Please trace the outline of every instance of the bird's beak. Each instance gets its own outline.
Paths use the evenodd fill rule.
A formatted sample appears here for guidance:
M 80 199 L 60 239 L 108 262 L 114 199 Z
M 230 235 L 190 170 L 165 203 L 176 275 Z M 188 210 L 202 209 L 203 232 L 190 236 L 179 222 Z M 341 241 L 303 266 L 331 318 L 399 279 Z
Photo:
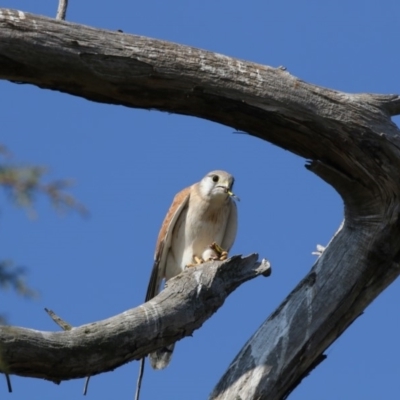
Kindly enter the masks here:
M 240 198 L 234 194 L 231 190 L 231 183 L 227 181 L 223 181 L 225 182 L 221 182 L 221 184 L 217 186 L 224 188 L 227 194 L 229 194 L 229 196 L 239 201 L 240 201 Z

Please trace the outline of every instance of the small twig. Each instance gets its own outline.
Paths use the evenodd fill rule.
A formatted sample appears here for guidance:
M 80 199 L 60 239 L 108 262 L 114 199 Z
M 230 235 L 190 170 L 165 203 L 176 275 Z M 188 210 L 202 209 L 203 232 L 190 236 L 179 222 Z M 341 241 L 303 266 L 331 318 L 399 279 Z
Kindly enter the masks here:
M 57 315 L 51 310 L 44 308 L 47 313 L 57 325 L 58 325 L 65 331 L 72 330 L 73 326 L 66 322 Z M 85 381 L 83 395 L 86 395 L 90 378 L 90 376 L 88 376 Z
M 6 373 L 5 372 L 5 376 L 7 384 L 8 392 L 11 393 L 12 393 L 12 389 L 11 382 L 9 375 Z
M 84 386 L 83 395 L 86 395 L 87 393 L 88 385 L 90 380 L 90 376 L 86 377 L 86 378 Z
M 68 0 L 59 0 L 59 3 L 56 18 L 58 20 L 65 20 L 68 3 Z
M 45 310 L 47 313 L 57 325 L 58 325 L 65 331 L 71 330 L 73 326 L 66 322 L 53 312 L 53 311 L 46 308 L 45 309 Z
M 64 331 L 68 331 L 72 329 L 72 325 L 66 322 L 53 312 L 53 311 L 46 308 L 44 308 L 46 312 L 57 325 L 61 327 Z M 54 383 L 59 384 L 62 382 L 60 381 L 56 380 L 58 381 L 54 381 Z
M 135 400 L 139 400 L 140 394 L 141 384 L 143 376 L 145 363 L 145 357 L 140 360 L 140 362 L 139 373 L 136 387 Z

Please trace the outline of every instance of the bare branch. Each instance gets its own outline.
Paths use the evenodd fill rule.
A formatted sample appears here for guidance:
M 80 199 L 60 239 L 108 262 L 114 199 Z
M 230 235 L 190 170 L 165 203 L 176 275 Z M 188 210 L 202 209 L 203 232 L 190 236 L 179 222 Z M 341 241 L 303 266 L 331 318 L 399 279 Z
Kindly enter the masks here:
M 51 310 L 46 308 L 45 309 L 46 313 L 48 314 L 53 321 L 65 331 L 68 331 L 72 329 L 72 325 L 71 325 L 65 321 Z
M 122 33 L 95 29 L 80 25 L 58 21 L 25 13 L 2 9 L 0 16 L 0 79 L 27 83 L 80 96 L 97 102 L 160 110 L 206 118 L 261 137 L 311 160 L 322 153 L 314 139 L 315 131 L 332 130 L 336 132 L 342 129 L 348 132 L 360 125 L 367 131 L 369 123 L 377 124 L 387 121 L 388 111 L 393 115 L 400 112 L 399 95 L 384 96 L 361 94 L 353 95 L 316 87 L 294 77 L 286 71 L 236 59 L 189 47 Z
M 334 187 L 343 198 L 345 205 L 345 223 L 305 278 L 260 328 L 241 351 L 213 392 L 212 399 L 283 399 L 322 358 L 324 351 L 400 273 L 399 261 L 400 247 L 400 188 L 398 174 L 400 167 L 400 132 L 389 117 L 400 114 L 400 97 L 396 95 L 349 94 L 307 84 L 281 68 L 273 68 L 189 47 L 121 33 L 105 31 L 8 10 L 0 10 L 0 78 L 65 92 L 99 102 L 166 111 L 200 117 L 224 124 L 266 140 L 310 160 L 306 167 Z M 130 347 L 130 357 L 137 359 L 152 350 L 182 337 L 171 331 L 162 330 L 164 337 L 149 337 L 149 341 L 132 341 L 137 347 Z M 116 342 L 102 348 L 102 357 L 110 357 L 115 367 L 123 360 L 113 358 Z M 76 374 L 80 376 L 99 372 L 93 362 Z M 163 322 L 171 321 L 166 308 Z M 86 340 L 85 333 L 76 328 L 81 338 Z M 110 326 L 101 325 L 107 334 Z
M 243 283 L 269 271 L 271 266 L 266 262 L 257 262 L 257 254 L 246 257 L 235 256 L 225 262 L 211 262 L 187 270 L 169 281 L 167 288 L 152 300 L 138 307 L 106 320 L 81 326 L 68 331 L 50 333 L 16 327 L 0 326 L 0 370 L 11 374 L 41 378 L 56 381 L 85 377 L 114 369 L 121 365 L 133 360 L 137 360 L 160 347 L 170 344 L 192 334 L 197 329 L 223 304 L 227 296 Z M 155 325 L 161 328 L 157 331 L 153 330 Z M 58 362 L 63 358 L 63 363 Z
M 59 3 L 56 18 L 58 20 L 65 20 L 66 16 L 66 13 L 68 5 L 68 0 L 59 0 Z
M 10 378 L 8 374 L 6 372 L 5 374 L 6 381 L 7 385 L 7 388 L 9 393 L 12 393 L 12 387 Z

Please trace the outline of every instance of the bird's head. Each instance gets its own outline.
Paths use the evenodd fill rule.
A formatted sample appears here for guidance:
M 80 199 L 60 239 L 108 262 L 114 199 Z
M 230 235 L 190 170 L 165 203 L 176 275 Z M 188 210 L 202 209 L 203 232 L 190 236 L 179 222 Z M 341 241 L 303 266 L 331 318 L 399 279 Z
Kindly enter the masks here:
M 218 170 L 208 173 L 200 182 L 200 191 L 203 196 L 210 198 L 214 198 L 225 199 L 229 197 L 232 197 L 238 200 L 240 200 L 232 191 L 234 183 L 234 177 L 227 172 Z

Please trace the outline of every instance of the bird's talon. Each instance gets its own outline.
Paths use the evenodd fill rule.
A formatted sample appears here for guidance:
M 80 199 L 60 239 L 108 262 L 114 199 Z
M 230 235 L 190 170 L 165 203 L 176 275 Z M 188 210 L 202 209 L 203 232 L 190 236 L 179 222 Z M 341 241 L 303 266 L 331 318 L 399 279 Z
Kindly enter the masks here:
M 186 265 L 186 268 L 194 267 L 199 265 L 205 262 L 203 259 L 195 255 L 194 254 L 193 259 L 194 262 L 190 264 Z

